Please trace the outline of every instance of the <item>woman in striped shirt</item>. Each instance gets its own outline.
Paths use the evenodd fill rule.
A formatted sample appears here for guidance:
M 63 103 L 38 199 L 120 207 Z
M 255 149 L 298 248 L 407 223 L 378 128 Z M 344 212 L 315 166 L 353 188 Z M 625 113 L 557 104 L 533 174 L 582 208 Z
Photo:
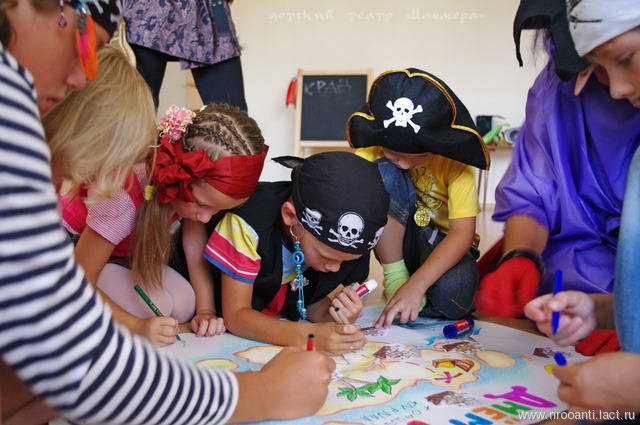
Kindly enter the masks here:
M 9 419 L 17 411 L 27 412 L 32 395 L 26 392 L 23 383 L 47 404 L 73 420 L 85 423 L 215 423 L 251 421 L 276 418 L 292 418 L 313 413 L 324 402 L 333 362 L 321 354 L 292 348 L 284 350 L 259 372 L 233 374 L 225 370 L 203 369 L 161 355 L 151 346 L 112 322 L 110 311 L 83 277 L 73 258 L 73 248 L 60 223 L 54 187 L 51 182 L 50 153 L 44 140 L 40 114 L 62 99 L 67 90 L 80 89 L 85 85 L 85 73 L 92 75 L 92 49 L 85 49 L 93 36 L 98 47 L 107 41 L 120 17 L 121 3 L 117 0 L 66 1 L 46 0 L 0 0 L 0 356 L 0 384 L 4 398 L 2 416 Z M 34 415 L 23 417 L 21 424 L 37 420 Z M 76 50 L 76 28 L 79 40 L 80 62 Z

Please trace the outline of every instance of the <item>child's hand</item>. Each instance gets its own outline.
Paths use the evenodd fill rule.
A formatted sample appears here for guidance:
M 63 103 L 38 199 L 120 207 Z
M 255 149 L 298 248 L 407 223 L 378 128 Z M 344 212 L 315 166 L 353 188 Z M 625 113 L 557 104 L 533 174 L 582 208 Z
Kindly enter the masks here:
M 345 288 L 333 298 L 331 305 L 340 309 L 350 322 L 355 322 L 364 306 L 363 300 L 358 295 L 352 285 Z
M 226 330 L 223 319 L 208 313 L 202 313 L 200 314 L 196 314 L 190 323 L 191 329 L 196 335 L 197 337 L 219 335 L 223 334 Z
M 316 339 L 316 345 L 318 350 L 327 352 L 333 354 L 343 354 L 363 347 L 366 343 L 366 339 L 359 326 L 352 324 L 342 324 L 334 322 L 314 323 L 314 331 Z
M 137 333 L 150 341 L 157 346 L 163 346 L 171 344 L 177 341 L 176 337 L 179 330 L 178 326 L 179 324 L 177 320 L 171 317 L 154 317 L 146 319 L 139 319 L 136 328 L 136 333 Z
M 533 299 L 525 307 L 524 312 L 527 317 L 535 322 L 539 330 L 547 335 L 559 345 L 572 345 L 588 335 L 596 328 L 597 322 L 594 300 L 588 295 L 579 291 L 563 291 L 555 295 L 549 294 Z M 553 334 L 551 322 L 552 312 L 561 312 L 557 334 Z
M 640 392 L 636 390 L 640 387 L 640 355 L 627 352 L 602 353 L 582 363 L 569 363 L 566 367 L 553 367 L 553 373 L 560 381 L 557 394 L 560 399 L 569 404 L 569 411 L 582 411 L 588 409 L 597 409 L 611 412 L 616 410 L 621 414 L 625 411 L 637 411 L 640 404 Z
M 336 366 L 334 361 L 325 355 L 316 351 L 306 351 L 299 347 L 285 347 L 262 368 L 257 374 L 264 375 L 263 383 L 268 383 L 269 389 L 268 394 L 262 396 L 272 400 L 267 405 L 274 410 L 273 417 L 283 419 L 295 418 L 315 413 L 325 402 L 331 375 Z M 239 381 L 243 378 L 241 373 Z
M 410 320 L 416 320 L 421 309 L 421 304 L 425 291 L 417 284 L 413 284 L 408 280 L 394 295 L 387 304 L 384 310 L 374 325 L 376 328 L 385 327 L 390 327 L 396 315 L 400 314 L 400 319 L 401 323 L 405 323 Z

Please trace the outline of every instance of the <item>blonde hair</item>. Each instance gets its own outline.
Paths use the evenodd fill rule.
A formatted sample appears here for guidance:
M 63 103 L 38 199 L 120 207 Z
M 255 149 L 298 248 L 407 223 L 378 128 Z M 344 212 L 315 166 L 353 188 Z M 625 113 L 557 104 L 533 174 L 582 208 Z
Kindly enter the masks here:
M 54 170 L 70 179 L 71 187 L 75 188 L 82 183 L 93 183 L 101 195 L 109 196 L 122 187 L 134 164 L 144 160 L 156 136 L 155 109 L 149 87 L 145 81 L 120 50 L 108 45 L 98 52 L 99 65 L 96 79 L 87 83 L 85 89 L 72 92 L 59 104 L 54 107 L 42 118 L 48 144 L 51 150 L 51 163 Z
M 245 111 L 229 105 L 212 103 L 196 113 L 192 123 L 188 126 L 183 138 L 183 151 L 192 151 L 203 149 L 213 161 L 221 157 L 241 155 L 251 155 L 261 153 L 264 148 L 264 140 L 258 125 Z M 134 282 L 144 287 L 162 287 L 162 265 L 167 263 L 171 248 L 171 238 L 168 231 L 173 213 L 173 205 L 160 203 L 156 195 L 141 207 L 138 214 L 138 226 L 136 234 L 136 243 L 132 265 Z

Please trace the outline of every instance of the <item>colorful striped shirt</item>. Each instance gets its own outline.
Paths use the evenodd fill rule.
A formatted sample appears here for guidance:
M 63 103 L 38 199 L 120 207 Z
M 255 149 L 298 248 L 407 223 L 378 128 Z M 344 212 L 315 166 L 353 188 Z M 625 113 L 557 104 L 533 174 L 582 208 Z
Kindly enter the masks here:
M 130 423 L 141 424 L 224 423 L 229 419 L 237 403 L 238 385 L 234 375 L 227 371 L 201 368 L 161 354 L 141 338 L 131 336 L 128 331 L 111 320 L 111 312 L 84 278 L 73 257 L 73 248 L 60 223 L 55 190 L 51 182 L 50 157 L 36 104 L 36 93 L 31 75 L 0 44 L 0 354 L 3 360 L 37 396 L 72 420 L 87 423 Z
M 258 253 L 259 236 L 252 226 L 239 216 L 233 213 L 227 213 L 216 226 L 206 246 L 204 254 L 205 258 L 224 273 L 237 280 L 247 283 L 254 283 L 259 272 L 261 264 L 261 257 Z M 282 284 L 289 283 L 297 275 L 292 258 L 292 253 L 282 241 Z M 307 266 L 303 264 L 302 271 L 306 270 Z
M 260 269 L 261 256 L 257 253 L 259 237 L 255 230 L 243 219 L 239 215 L 228 212 L 216 226 L 206 245 L 204 253 L 205 258 L 224 273 L 237 280 L 247 283 L 254 283 Z

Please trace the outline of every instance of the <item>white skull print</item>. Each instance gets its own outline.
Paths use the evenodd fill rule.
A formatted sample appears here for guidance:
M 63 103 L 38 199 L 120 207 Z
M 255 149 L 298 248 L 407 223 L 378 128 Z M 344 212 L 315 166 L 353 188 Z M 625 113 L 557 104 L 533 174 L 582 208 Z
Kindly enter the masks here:
M 378 242 L 384 230 L 384 226 L 377 230 L 372 241 L 368 243 L 368 247 L 370 250 L 374 248 Z
M 382 122 L 386 129 L 391 123 L 395 122 L 395 126 L 403 127 L 407 127 L 407 124 L 411 125 L 415 133 L 418 133 L 421 127 L 412 121 L 413 115 L 424 111 L 421 105 L 416 106 L 415 108 L 412 100 L 405 97 L 397 98 L 393 104 L 390 99 L 386 105 L 393 113 L 393 117 Z
M 300 220 L 305 223 L 314 231 L 315 231 L 319 236 L 323 228 L 320 224 L 321 218 L 322 220 L 322 215 L 319 211 L 307 208 L 306 207 L 303 213 L 303 218 Z
M 365 241 L 362 239 L 358 239 L 364 229 L 365 222 L 360 215 L 354 212 L 343 213 L 338 222 L 337 232 L 333 229 L 328 230 L 330 233 L 337 237 L 337 239 L 328 238 L 329 241 L 333 242 L 337 242 L 344 246 L 348 246 L 354 248 L 358 247 L 355 245 Z

